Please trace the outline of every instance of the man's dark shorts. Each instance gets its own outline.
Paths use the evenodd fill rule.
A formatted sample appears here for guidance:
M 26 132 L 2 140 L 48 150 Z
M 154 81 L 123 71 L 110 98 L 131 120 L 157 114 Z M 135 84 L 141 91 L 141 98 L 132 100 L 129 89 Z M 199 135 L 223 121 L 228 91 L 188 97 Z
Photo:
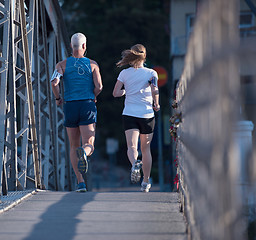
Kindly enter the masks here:
M 131 129 L 137 129 L 139 130 L 141 134 L 148 134 L 153 133 L 155 124 L 155 117 L 149 118 L 139 118 L 131 116 L 123 115 L 123 124 L 125 131 Z
M 97 110 L 95 102 L 92 100 L 79 100 L 75 101 L 68 101 L 64 103 L 64 109 L 63 107 L 65 117 L 64 124 L 65 127 L 74 128 L 78 127 L 81 125 L 88 125 L 94 123 L 96 123 L 97 117 Z

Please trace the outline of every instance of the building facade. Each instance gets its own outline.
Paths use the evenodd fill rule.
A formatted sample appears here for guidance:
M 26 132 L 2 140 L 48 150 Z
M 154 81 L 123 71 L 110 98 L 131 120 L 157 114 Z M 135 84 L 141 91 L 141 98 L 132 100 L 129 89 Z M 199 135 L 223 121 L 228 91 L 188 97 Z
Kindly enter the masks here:
M 190 37 L 193 32 L 193 28 L 198 11 L 200 11 L 200 7 L 201 1 L 197 0 L 170 0 L 170 30 L 171 36 L 170 47 L 171 51 L 170 54 L 173 89 L 175 89 L 176 85 L 182 74 L 184 65 L 184 60 L 187 50 L 187 46 Z M 255 53 L 251 55 L 241 56 L 240 60 L 241 106 L 240 106 L 241 119 L 252 121 L 256 126 L 256 93 L 256 78 L 255 57 Z M 256 52 L 256 18 L 255 14 L 248 4 L 247 2 L 251 2 L 253 6 L 255 4 L 251 1 L 240 0 L 239 18 L 240 20 L 239 26 L 240 32 L 240 43 L 242 49 L 253 45 Z M 254 133 L 253 138 L 254 142 L 256 142 L 256 138 Z

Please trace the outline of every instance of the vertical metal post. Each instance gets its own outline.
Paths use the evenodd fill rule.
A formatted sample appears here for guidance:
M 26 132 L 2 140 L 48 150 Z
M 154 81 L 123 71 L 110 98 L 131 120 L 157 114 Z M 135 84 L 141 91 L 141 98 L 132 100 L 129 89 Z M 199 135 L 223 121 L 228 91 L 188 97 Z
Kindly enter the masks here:
M 67 132 L 66 131 L 64 126 L 63 132 L 64 130 L 65 153 L 66 165 L 67 171 L 66 169 L 67 179 L 67 186 L 69 191 L 73 190 L 72 189 L 72 182 L 71 173 L 72 169 L 71 167 L 71 163 L 69 159 L 69 148 Z M 61 45 L 61 40 L 60 27 L 60 23 L 58 20 L 57 24 L 58 28 L 57 37 L 57 62 L 61 61 L 62 60 Z M 64 89 L 63 82 L 60 83 L 60 87 L 62 94 L 64 91 Z M 63 116 L 64 118 L 64 115 Z
M 47 96 L 47 100 L 48 100 L 49 105 L 50 130 L 50 134 L 52 145 L 53 158 L 54 178 L 55 189 L 58 191 L 59 187 L 59 180 L 58 167 L 56 155 L 56 145 L 55 147 L 56 142 L 56 138 L 53 131 L 54 128 L 53 123 L 52 113 L 51 98 L 51 92 L 49 78 L 48 58 L 47 36 L 46 29 L 45 11 L 45 7 L 43 2 L 44 1 L 40 0 L 40 10 L 41 16 L 42 32 L 42 36 L 44 48 L 45 67 L 46 73 Z
M 23 50 L 24 57 L 25 75 L 27 91 L 29 110 L 29 117 L 31 128 L 31 129 L 32 151 L 34 163 L 35 179 L 35 183 L 37 188 L 41 188 L 41 181 L 39 164 L 38 155 L 38 149 L 37 136 L 36 129 L 35 114 L 34 110 L 33 91 L 31 77 L 31 71 L 29 58 L 28 43 L 26 25 L 25 13 L 24 4 L 24 0 L 20 0 L 20 7 L 21 27 L 21 31 Z
M 34 15 L 34 39 L 33 43 L 34 54 L 32 55 L 33 59 L 33 66 L 32 68 L 34 72 L 34 78 L 35 98 L 35 112 L 36 126 L 38 145 L 38 157 L 40 164 L 40 172 L 42 172 L 41 164 L 42 156 L 42 150 L 40 128 L 41 130 L 40 102 L 41 104 L 40 97 L 40 82 L 39 61 L 39 40 L 38 11 L 39 11 L 38 0 L 35 0 L 35 5 L 34 10 L 35 14 Z
M 10 110 L 8 113 L 8 119 L 10 126 L 8 138 L 10 139 L 6 139 L 9 143 L 8 147 L 10 150 L 10 159 L 7 159 L 7 166 L 9 166 L 7 169 L 10 174 L 10 176 L 8 184 L 10 190 L 16 190 L 17 186 L 18 173 L 17 172 L 17 140 L 15 136 L 17 132 L 17 128 L 16 105 L 15 76 L 15 66 L 14 55 L 15 57 L 14 48 L 14 34 L 13 13 L 12 4 L 11 2 L 10 9 L 10 22 L 11 22 L 10 26 L 9 47 L 10 45 L 9 58 L 9 72 L 8 79 L 9 77 L 8 85 L 9 89 L 8 96 L 8 101 L 10 104 Z
M 9 43 L 10 18 L 10 4 L 9 0 L 4 1 L 4 17 L 0 26 L 4 25 L 3 26 L 3 30 L 2 51 L 1 59 L 0 78 L 0 103 L 1 101 L 0 108 L 0 193 L 1 195 L 2 187 L 2 181 L 3 175 L 2 177 L 4 167 L 5 149 L 5 134 L 6 112 L 6 99 L 7 81 L 8 65 Z

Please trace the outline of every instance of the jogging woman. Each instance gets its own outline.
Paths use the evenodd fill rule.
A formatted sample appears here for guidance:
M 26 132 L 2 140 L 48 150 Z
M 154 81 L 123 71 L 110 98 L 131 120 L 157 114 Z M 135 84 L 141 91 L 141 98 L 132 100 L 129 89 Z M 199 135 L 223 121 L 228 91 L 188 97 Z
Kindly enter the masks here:
M 136 44 L 129 49 L 122 52 L 122 58 L 116 65 L 120 67 L 128 65 L 129 67 L 121 71 L 117 79 L 113 92 L 113 97 L 121 97 L 125 95 L 125 104 L 122 115 L 123 115 L 123 122 L 127 145 L 127 152 L 128 158 L 132 166 L 131 169 L 131 181 L 134 183 L 139 182 L 141 177 L 140 173 L 141 167 L 143 172 L 143 180 L 141 184 L 141 191 L 148 192 L 152 186 L 149 181 L 152 164 L 152 159 L 150 145 L 153 135 L 155 123 L 154 111 L 160 111 L 159 98 L 159 93 L 157 85 L 158 76 L 156 72 L 152 69 L 144 67 L 144 63 L 146 59 L 146 48 L 140 44 Z M 140 144 L 142 157 L 142 161 L 138 159 L 138 141 L 140 138 Z

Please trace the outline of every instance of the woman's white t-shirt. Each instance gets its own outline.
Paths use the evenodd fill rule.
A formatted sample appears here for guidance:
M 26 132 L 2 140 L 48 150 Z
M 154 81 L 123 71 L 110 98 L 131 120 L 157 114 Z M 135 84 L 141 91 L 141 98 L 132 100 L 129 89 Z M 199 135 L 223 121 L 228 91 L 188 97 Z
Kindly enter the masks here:
M 154 117 L 154 112 L 152 106 L 153 100 L 150 86 L 148 81 L 153 77 L 158 78 L 157 72 L 155 70 L 144 67 L 138 68 L 129 67 L 129 68 L 122 70 L 118 76 L 118 80 L 122 82 L 124 86 L 126 92 L 125 99 L 125 106 L 122 114 L 125 115 L 137 117 L 142 118 L 150 118 Z

